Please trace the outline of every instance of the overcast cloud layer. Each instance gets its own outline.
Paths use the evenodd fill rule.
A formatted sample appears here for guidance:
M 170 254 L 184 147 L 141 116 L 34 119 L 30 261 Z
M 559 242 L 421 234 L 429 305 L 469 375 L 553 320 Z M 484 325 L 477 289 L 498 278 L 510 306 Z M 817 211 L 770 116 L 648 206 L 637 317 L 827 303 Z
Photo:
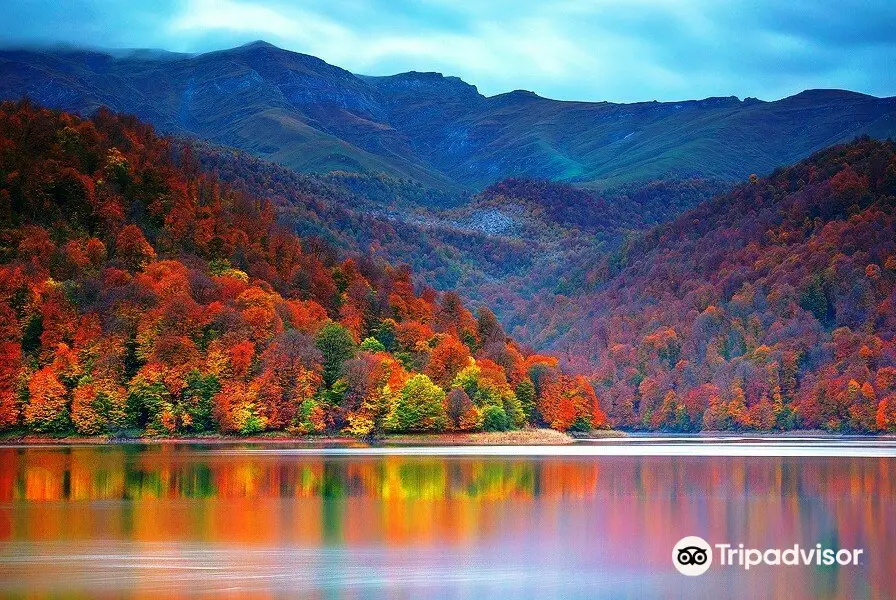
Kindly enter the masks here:
M 732 95 L 776 99 L 810 88 L 844 88 L 880 96 L 896 96 L 896 1 L 887 0 L 560 0 L 551 3 L 526 0 L 192 0 L 157 0 L 150 2 L 102 0 L 6 0 L 0 25 L 0 43 L 7 46 L 64 43 L 96 47 L 155 48 L 186 52 L 214 51 L 261 38 L 287 49 L 311 54 L 356 73 L 383 75 L 412 70 L 437 71 L 463 78 L 488 95 L 524 88 L 557 99 L 626 101 L 671 100 Z

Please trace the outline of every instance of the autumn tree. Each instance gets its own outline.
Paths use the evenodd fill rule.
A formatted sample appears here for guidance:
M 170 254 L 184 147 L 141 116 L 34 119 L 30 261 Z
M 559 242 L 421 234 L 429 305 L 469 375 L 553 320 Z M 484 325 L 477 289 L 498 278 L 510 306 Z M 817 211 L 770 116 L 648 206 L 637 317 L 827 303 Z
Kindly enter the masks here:
M 37 371 L 31 378 L 28 385 L 28 402 L 25 412 L 25 423 L 36 432 L 49 433 L 63 433 L 71 429 L 71 421 L 66 388 L 59 380 L 56 374 L 51 367 L 47 366 Z
M 453 336 L 443 336 L 432 350 L 425 372 L 437 385 L 447 388 L 462 369 L 469 365 L 471 356 L 468 348 Z
M 386 429 L 390 431 L 409 431 L 432 432 L 447 430 L 449 423 L 445 405 L 446 396 L 444 391 L 430 380 L 426 375 L 419 374 L 410 378 L 403 388 L 391 412 L 386 419 L 385 424 Z
M 150 262 L 155 259 L 156 255 L 155 251 L 146 239 L 140 228 L 132 224 L 124 227 L 118 235 L 115 244 L 115 257 L 124 267 L 133 271 L 142 269 Z
M 891 396 L 881 400 L 877 407 L 875 425 L 881 431 L 891 432 L 896 431 L 896 397 Z
M 21 345 L 13 341 L 0 342 L 0 430 L 18 425 L 21 417 L 18 399 L 18 385 L 17 378 L 21 365 Z M 11 314 L 7 313 L 6 315 L 0 315 L 0 317 L 11 318 Z
M 607 420 L 606 415 L 600 407 L 598 400 L 593 388 L 583 376 L 571 377 L 561 374 L 556 380 L 546 383 L 538 405 L 540 413 L 545 422 L 552 428 L 560 431 L 575 430 L 587 431 L 607 427 Z
M 215 420 L 219 423 L 221 431 L 225 433 L 236 433 L 247 435 L 263 431 L 267 424 L 259 413 L 257 405 L 258 397 L 258 387 L 242 381 L 227 381 L 213 398 L 213 412 Z
M 446 398 L 447 402 L 447 411 L 450 422 L 450 428 L 459 431 L 473 431 L 482 427 L 482 413 L 473 403 L 465 391 L 459 387 L 454 387 L 448 393 Z

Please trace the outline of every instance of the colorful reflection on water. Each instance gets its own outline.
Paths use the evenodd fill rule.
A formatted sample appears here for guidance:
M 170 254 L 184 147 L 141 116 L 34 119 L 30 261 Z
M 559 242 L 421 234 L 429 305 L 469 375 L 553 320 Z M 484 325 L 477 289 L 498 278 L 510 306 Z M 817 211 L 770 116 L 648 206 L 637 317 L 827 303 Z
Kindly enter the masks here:
M 894 598 L 896 590 L 892 569 L 896 561 L 896 476 L 893 458 L 598 457 L 368 457 L 254 453 L 251 448 L 171 445 L 0 448 L 0 594 L 4 597 L 124 597 L 485 598 L 494 593 L 508 598 L 683 597 Z M 713 567 L 700 578 L 685 578 L 671 564 L 672 545 L 686 535 L 758 548 L 805 546 L 864 548 L 864 561 L 859 567 L 756 567 L 752 570 Z

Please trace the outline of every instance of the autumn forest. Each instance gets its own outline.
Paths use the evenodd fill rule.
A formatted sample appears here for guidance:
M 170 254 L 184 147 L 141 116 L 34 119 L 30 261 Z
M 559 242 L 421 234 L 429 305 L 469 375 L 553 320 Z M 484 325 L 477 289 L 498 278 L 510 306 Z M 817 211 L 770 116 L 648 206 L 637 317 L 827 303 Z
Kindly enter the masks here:
M 394 432 L 502 431 L 533 426 L 584 432 L 605 428 L 684 431 L 824 429 L 845 432 L 896 431 L 896 216 L 896 145 L 864 138 L 820 152 L 803 162 L 739 184 L 731 192 L 664 210 L 656 202 L 640 228 L 622 232 L 629 219 L 614 206 L 568 190 L 561 192 L 597 211 L 616 210 L 618 232 L 601 230 L 600 244 L 578 253 L 566 290 L 551 294 L 523 290 L 509 302 L 526 302 L 524 312 L 507 310 L 507 287 L 482 285 L 473 300 L 438 279 L 448 251 L 435 240 L 421 240 L 423 275 L 405 264 L 412 249 L 393 230 L 372 246 L 354 246 L 367 222 L 342 211 L 311 211 L 283 200 L 290 181 L 243 158 L 158 136 L 149 124 L 101 110 L 88 120 L 21 101 L 0 106 L 0 428 L 13 434 L 68 435 L 324 434 L 369 437 Z M 512 191 L 550 208 L 552 184 L 515 180 L 486 191 L 488 202 Z M 359 183 L 337 174 L 319 186 L 302 190 L 304 206 L 333 206 L 327 194 Z M 510 261 L 521 248 L 501 237 L 482 248 L 492 262 Z M 570 241 L 588 235 L 584 212 L 567 215 Z M 719 186 L 692 181 L 684 185 L 701 195 Z
M 280 430 L 298 434 L 343 432 L 363 437 L 393 431 L 504 430 L 541 422 L 559 430 L 603 428 L 607 420 L 587 379 L 560 371 L 557 358 L 526 352 L 508 338 L 493 314 L 485 308 L 473 315 L 455 294 L 415 288 L 408 270 L 362 257 L 339 260 L 320 240 L 301 239 L 279 224 L 273 204 L 227 188 L 214 177 L 200 172 L 188 155 L 173 163 L 170 143 L 136 120 L 101 112 L 91 121 L 22 104 L 6 104 L 0 109 L 0 218 L 2 222 L 0 426 L 48 434 L 101 434 L 132 430 L 151 435 L 210 432 L 249 434 Z

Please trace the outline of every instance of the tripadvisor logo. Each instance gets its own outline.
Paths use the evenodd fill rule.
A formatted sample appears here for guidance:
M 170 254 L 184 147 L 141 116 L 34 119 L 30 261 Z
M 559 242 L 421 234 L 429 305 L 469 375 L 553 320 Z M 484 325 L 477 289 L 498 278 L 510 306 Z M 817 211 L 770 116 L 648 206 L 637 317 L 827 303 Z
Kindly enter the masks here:
M 745 570 L 760 565 L 778 566 L 782 565 L 791 566 L 831 566 L 835 564 L 843 566 L 856 566 L 860 564 L 859 558 L 863 553 L 864 549 L 838 549 L 824 548 L 818 543 L 814 547 L 804 548 L 796 544 L 784 550 L 773 548 L 764 550 L 745 548 L 742 543 L 735 547 L 730 544 L 716 544 L 712 547 L 703 539 L 697 536 L 688 536 L 678 541 L 673 548 L 672 555 L 673 564 L 680 573 L 689 576 L 701 575 L 707 571 L 713 562 L 713 547 L 717 550 L 718 565 L 728 567 L 741 567 Z
M 688 536 L 678 541 L 673 548 L 672 557 L 673 563 L 677 570 L 681 573 L 688 576 L 695 576 L 704 574 L 712 563 L 712 550 L 709 544 L 704 540 L 697 536 Z

